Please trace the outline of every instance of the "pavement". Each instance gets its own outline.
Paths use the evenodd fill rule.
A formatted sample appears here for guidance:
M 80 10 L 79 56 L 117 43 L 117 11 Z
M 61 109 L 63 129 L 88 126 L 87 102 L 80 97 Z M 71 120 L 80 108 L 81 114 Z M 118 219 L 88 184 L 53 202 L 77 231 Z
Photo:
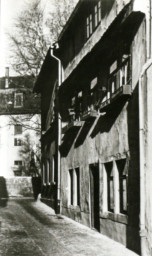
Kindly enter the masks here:
M 137 254 L 127 249 L 122 245 L 95 231 L 68 218 L 62 215 L 56 215 L 52 209 L 40 201 L 35 202 L 33 199 L 10 199 L 7 201 L 0 201 L 0 256 L 13 256 L 11 255 L 20 256 L 65 256 L 137 256 Z

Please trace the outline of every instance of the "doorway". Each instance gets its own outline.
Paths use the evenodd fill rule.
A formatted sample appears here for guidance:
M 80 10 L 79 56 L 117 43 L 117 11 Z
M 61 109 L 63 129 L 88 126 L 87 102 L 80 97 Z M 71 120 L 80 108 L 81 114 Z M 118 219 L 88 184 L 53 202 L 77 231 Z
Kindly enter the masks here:
M 90 196 L 91 220 L 91 226 L 99 231 L 100 231 L 99 211 L 99 164 L 91 164 L 90 167 Z

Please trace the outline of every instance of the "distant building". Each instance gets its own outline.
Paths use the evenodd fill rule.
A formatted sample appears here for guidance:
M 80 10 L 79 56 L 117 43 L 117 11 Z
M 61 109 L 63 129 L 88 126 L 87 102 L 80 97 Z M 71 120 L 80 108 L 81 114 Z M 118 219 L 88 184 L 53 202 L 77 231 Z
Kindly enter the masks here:
M 26 154 L 30 156 L 30 152 L 22 153 L 25 146 L 24 144 L 30 143 L 26 140 L 30 140 L 31 148 L 33 145 L 33 151 L 37 151 L 39 142 L 39 134 L 38 129 L 40 129 L 40 108 L 39 104 L 40 100 L 39 98 L 35 99 L 34 100 L 32 80 L 28 77 L 9 77 L 9 71 L 6 67 L 6 73 L 5 77 L 0 77 L 0 161 L 1 165 L 0 172 L 0 176 L 6 177 L 19 176 L 26 176 L 27 174 Z M 30 157 L 27 161 L 31 162 L 30 161 Z M 30 144 L 29 147 L 30 150 Z
M 49 50 L 34 88 L 35 92 L 41 93 L 42 99 L 42 170 L 43 183 L 42 192 L 43 200 L 54 206 L 56 210 L 79 222 L 96 229 L 103 234 L 123 244 L 130 249 L 144 256 L 152 256 L 152 196 L 151 192 L 152 180 L 152 159 L 151 154 L 152 148 L 152 115 L 151 111 L 152 91 L 151 71 L 152 67 L 152 46 L 151 1 L 145 1 L 139 5 L 139 0 L 125 0 L 98 0 L 94 1 L 80 0 L 77 5 L 69 20 L 60 34 L 57 47 Z

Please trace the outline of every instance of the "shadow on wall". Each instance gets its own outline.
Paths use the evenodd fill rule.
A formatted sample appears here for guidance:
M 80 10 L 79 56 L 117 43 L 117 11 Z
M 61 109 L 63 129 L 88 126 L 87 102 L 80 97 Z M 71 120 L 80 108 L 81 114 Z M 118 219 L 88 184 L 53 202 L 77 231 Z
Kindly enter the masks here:
M 140 184 L 139 163 L 139 122 L 138 101 L 138 85 L 137 85 L 133 93 L 131 100 L 129 101 L 128 108 L 128 134 L 129 144 L 130 156 L 131 156 L 130 160 L 128 178 L 128 216 L 127 235 L 126 233 L 127 241 L 127 248 L 134 251 L 139 254 L 140 254 L 140 241 L 139 230 L 140 222 L 139 218 L 140 214 Z
M 72 146 L 77 135 L 79 131 L 79 129 L 76 129 L 71 132 L 66 133 L 63 138 L 63 142 L 60 147 L 60 151 L 62 156 L 65 157 L 67 156 Z
M 4 177 L 0 176 L 0 207 L 6 207 L 7 206 L 8 196 L 7 186 L 6 185 L 6 181 Z
M 126 103 L 126 99 L 125 98 L 123 99 L 119 99 L 119 101 L 116 101 L 108 107 L 110 108 L 106 111 L 106 115 L 101 116 L 98 120 L 98 121 L 95 126 L 90 136 L 93 138 L 99 133 L 108 133 L 111 129 L 117 118 L 120 114 Z
M 75 144 L 75 148 L 76 148 L 83 144 L 92 126 L 94 122 L 94 118 L 93 120 L 90 120 L 86 122 L 85 123 L 82 128 L 78 137 Z
M 41 192 L 41 177 L 40 176 L 38 177 L 32 177 L 32 185 L 34 197 L 35 200 L 37 200 L 38 196 Z

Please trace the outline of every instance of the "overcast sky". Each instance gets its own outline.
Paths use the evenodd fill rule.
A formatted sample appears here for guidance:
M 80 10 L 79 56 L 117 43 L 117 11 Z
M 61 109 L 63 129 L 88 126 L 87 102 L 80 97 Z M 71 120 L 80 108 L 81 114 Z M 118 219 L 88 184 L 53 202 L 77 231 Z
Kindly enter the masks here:
M 1 4 L 0 23 L 0 76 L 2 76 L 5 74 L 4 70 L 6 66 L 9 66 L 8 59 L 8 42 L 6 34 L 7 31 L 11 31 L 13 30 L 13 26 L 14 20 L 18 14 L 22 10 L 24 10 L 26 2 L 30 2 L 33 0 L 0 0 Z M 46 8 L 46 10 L 50 10 L 50 8 L 52 8 L 51 2 L 53 1 L 51 0 L 41 0 L 43 4 Z
M 19 12 L 24 9 L 25 4 L 26 2 L 30 2 L 33 0 L 0 0 L 1 5 L 0 22 L 0 76 L 3 76 L 5 72 L 4 71 L 4 67 L 9 66 L 8 59 L 8 43 L 6 35 L 6 31 L 13 30 L 13 24 L 14 20 Z M 46 7 L 45 10 L 51 10 L 53 0 L 41 0 L 44 7 L 45 6 Z M 137 12 L 139 7 L 140 7 L 140 10 L 143 10 L 142 5 L 144 4 L 144 0 L 136 0 L 135 3 L 135 8 L 137 8 Z M 76 2 L 79 0 L 70 0 Z M 54 0 L 57 1 L 59 0 Z

